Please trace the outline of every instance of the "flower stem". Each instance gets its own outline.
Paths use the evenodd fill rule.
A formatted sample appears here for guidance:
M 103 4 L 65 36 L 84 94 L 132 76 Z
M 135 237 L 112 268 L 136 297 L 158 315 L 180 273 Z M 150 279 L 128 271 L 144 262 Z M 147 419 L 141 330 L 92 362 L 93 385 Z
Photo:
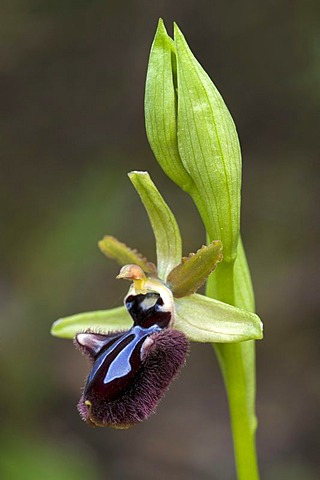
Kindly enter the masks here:
M 248 384 L 252 383 L 252 378 L 248 377 L 247 372 L 247 361 L 254 358 L 254 340 L 236 344 L 215 344 L 214 346 L 224 379 L 228 396 L 234 446 L 236 465 L 239 480 L 259 480 L 255 441 L 256 420 L 252 413 L 252 406 L 247 394 Z M 251 365 L 254 369 L 254 360 Z
M 257 423 L 255 412 L 255 344 L 253 340 L 241 343 L 225 344 L 213 344 L 215 349 L 227 391 L 231 421 L 238 480 L 258 480 L 259 476 L 255 442 L 255 434 Z M 229 264 L 224 262 L 218 266 L 216 272 L 209 279 L 207 286 L 207 295 L 238 307 L 253 311 L 254 309 L 252 288 L 250 276 L 241 242 L 237 259 L 238 264 Z

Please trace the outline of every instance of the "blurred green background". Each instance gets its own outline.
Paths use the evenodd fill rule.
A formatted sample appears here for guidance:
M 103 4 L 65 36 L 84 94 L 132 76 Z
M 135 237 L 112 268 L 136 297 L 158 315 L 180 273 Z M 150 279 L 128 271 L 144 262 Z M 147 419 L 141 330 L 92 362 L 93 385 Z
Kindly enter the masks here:
M 81 421 L 75 408 L 88 366 L 70 342 L 49 337 L 49 329 L 54 319 L 81 311 L 101 309 L 121 304 L 127 285 L 114 280 L 119 268 L 100 254 L 96 242 L 105 234 L 113 234 L 154 259 L 154 242 L 145 212 L 125 173 L 133 169 L 148 170 L 179 220 L 184 240 L 184 254 L 196 249 L 205 241 L 204 231 L 191 201 L 166 178 L 153 158 L 145 136 L 143 110 L 144 83 L 149 50 L 159 16 L 163 17 L 169 29 L 174 19 L 183 30 L 194 53 L 216 83 L 232 113 L 240 135 L 244 161 L 242 229 L 254 281 L 258 312 L 265 322 L 265 340 L 257 343 L 257 410 L 259 418 L 258 441 L 262 480 L 313 480 L 318 478 L 319 459 L 317 443 L 319 420 L 319 299 L 318 289 L 319 229 L 317 193 L 319 180 L 320 45 L 320 2 L 305 0 L 252 2 L 193 0 L 176 1 L 2 0 L 0 8 L 0 64 L 1 232 L 0 310 L 1 316 L 0 363 L 1 393 L 0 478 L 4 480 L 108 479 L 231 480 L 235 478 L 230 428 L 224 387 L 211 346 L 193 345 L 188 364 L 151 419 L 128 431 L 90 428 Z

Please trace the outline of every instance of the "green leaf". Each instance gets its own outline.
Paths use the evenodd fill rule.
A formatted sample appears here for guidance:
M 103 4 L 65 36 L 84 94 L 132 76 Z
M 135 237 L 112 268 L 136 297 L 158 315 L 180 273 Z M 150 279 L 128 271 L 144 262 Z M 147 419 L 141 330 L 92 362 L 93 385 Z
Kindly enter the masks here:
M 174 327 L 184 333 L 190 340 L 200 342 L 225 343 L 240 342 L 252 339 L 260 339 L 263 337 L 262 324 L 258 316 L 249 312 L 201 295 L 195 294 L 191 296 L 175 300 L 176 314 L 176 318 Z
M 215 268 L 218 262 L 221 262 L 223 258 L 222 253 L 222 245 L 221 241 L 217 240 L 212 242 L 209 246 L 202 246 L 195 254 L 191 253 L 188 257 L 184 257 L 181 263 L 174 268 L 168 275 L 167 280 L 174 297 L 178 298 L 190 295 L 196 292 L 205 282 L 210 274 Z
M 153 230 L 156 242 L 158 275 L 162 280 L 166 280 L 168 273 L 181 261 L 182 251 L 181 238 L 179 228 L 173 214 L 155 186 L 147 172 L 135 172 L 129 173 L 129 177 L 140 197 L 147 211 Z
M 224 262 L 231 262 L 235 260 L 239 235 L 241 171 L 241 155 L 238 137 L 233 120 L 220 94 L 207 74 L 193 55 L 186 41 L 179 28 L 175 24 L 174 37 L 177 58 L 178 104 L 178 130 L 177 134 L 179 153 L 183 164 L 196 186 L 190 193 L 196 204 L 211 239 L 220 239 L 224 247 Z
M 51 334 L 56 337 L 72 339 L 79 332 L 89 329 L 96 331 L 104 332 L 124 330 L 131 328 L 132 324 L 132 320 L 126 308 L 124 306 L 102 311 L 88 312 L 77 314 L 57 320 L 52 326 L 51 330 Z
M 234 267 L 234 280 L 235 300 L 235 304 L 249 311 L 254 312 L 255 310 L 255 301 L 253 289 L 250 272 L 248 265 L 244 248 L 242 241 L 240 236 L 237 256 Z
M 121 242 L 112 236 L 105 236 L 102 240 L 97 243 L 101 251 L 108 257 L 112 259 L 116 260 L 119 265 L 122 266 L 129 264 L 133 264 L 137 265 L 142 268 L 143 271 L 147 273 L 156 274 L 157 272 L 156 266 L 152 263 L 148 261 L 145 257 L 136 250 L 131 249 L 125 244 Z
M 160 18 L 158 25 L 157 31 L 152 45 L 150 54 L 146 80 L 145 97 L 145 119 L 147 136 L 152 150 L 158 162 L 167 175 L 182 188 L 186 190 L 192 182 L 181 161 L 178 150 L 176 117 L 177 109 L 177 102 L 175 88 L 175 81 L 174 77 L 175 63 L 174 44 L 172 39 L 168 35 L 162 20 Z
M 228 273 L 228 268 L 231 265 L 224 265 L 224 262 L 218 265 L 214 275 L 210 276 L 208 282 L 207 293 L 210 297 L 218 299 L 227 303 L 231 303 L 248 311 L 254 312 L 255 308 L 255 302 L 251 278 L 242 241 L 240 236 L 238 247 L 236 260 L 231 269 L 231 279 Z M 229 289 L 232 291 L 230 295 Z

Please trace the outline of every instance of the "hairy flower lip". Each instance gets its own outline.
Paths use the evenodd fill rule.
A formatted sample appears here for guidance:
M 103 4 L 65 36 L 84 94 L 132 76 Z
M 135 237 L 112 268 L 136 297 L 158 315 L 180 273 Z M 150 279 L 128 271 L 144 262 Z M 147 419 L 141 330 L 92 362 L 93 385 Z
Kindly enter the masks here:
M 156 278 L 145 277 L 143 294 L 136 284 L 136 275 L 131 275 L 132 271 L 136 272 L 135 267 L 130 266 L 123 270 L 125 279 L 129 276 L 133 282 L 125 299 L 125 305 L 133 321 L 132 327 L 118 335 L 111 332 L 104 334 L 90 331 L 76 334 L 75 345 L 90 359 L 92 366 L 78 404 L 78 410 L 83 420 L 89 425 L 96 427 L 108 426 L 118 429 L 126 429 L 146 419 L 153 413 L 170 385 L 184 365 L 189 349 L 189 341 L 183 333 L 172 328 L 175 307 L 172 294 L 162 281 Z M 139 281 L 142 273 L 138 272 Z
M 87 407 L 89 412 L 88 416 L 85 421 L 89 426 L 95 427 L 102 428 L 106 426 L 103 422 L 93 417 L 92 413 L 90 412 L 92 405 L 92 403 L 88 400 L 82 402 Z M 125 424 L 121 424 L 113 423 L 115 424 L 110 424 L 110 427 L 121 430 L 130 428 L 130 427 L 136 425 L 134 424 L 127 423 Z M 78 407 L 78 409 L 80 414 L 84 419 L 84 414 L 82 410 L 82 405 L 80 405 L 82 400 L 82 396 L 81 398 Z
M 111 353 L 111 362 L 117 361 L 117 355 L 124 353 L 128 344 L 123 345 L 123 338 L 129 338 L 134 336 L 135 325 L 118 338 L 121 343 L 113 342 L 112 334 L 102 335 L 106 338 L 99 339 L 103 350 L 96 350 L 96 354 L 91 359 L 91 353 L 82 350 L 84 354 L 89 356 L 93 363 L 92 367 L 78 405 L 78 410 L 83 420 L 89 425 L 96 427 L 102 427 L 107 426 L 119 429 L 126 429 L 148 418 L 155 410 L 170 385 L 179 373 L 185 362 L 189 349 L 189 341 L 183 333 L 169 327 L 160 328 L 155 325 L 156 329 L 152 328 L 153 333 L 146 336 L 142 345 L 136 342 L 134 348 L 140 349 L 139 367 L 134 367 L 133 374 L 129 378 L 129 384 L 125 378 L 127 374 L 126 368 L 119 378 L 121 382 L 125 381 L 115 395 L 110 397 L 108 393 L 101 389 L 101 381 L 109 376 L 109 364 L 108 357 Z M 122 345 L 113 358 L 113 351 L 117 350 L 117 345 Z M 138 298 L 138 302 L 142 304 L 146 300 Z M 111 341 L 111 351 L 108 346 L 109 337 Z M 106 359 L 107 371 L 103 366 Z M 157 316 L 153 320 L 157 325 Z M 131 364 L 132 357 L 127 357 Z M 149 307 L 145 312 L 149 315 Z M 159 305 L 157 300 L 154 305 Z M 118 382 L 118 377 L 113 378 Z
M 92 404 L 92 402 L 88 400 L 87 400 L 83 402 L 88 411 L 88 417 L 86 421 L 89 425 L 91 425 L 95 427 L 99 427 L 103 426 L 102 422 L 98 422 L 100 421 L 94 419 L 91 414 Z

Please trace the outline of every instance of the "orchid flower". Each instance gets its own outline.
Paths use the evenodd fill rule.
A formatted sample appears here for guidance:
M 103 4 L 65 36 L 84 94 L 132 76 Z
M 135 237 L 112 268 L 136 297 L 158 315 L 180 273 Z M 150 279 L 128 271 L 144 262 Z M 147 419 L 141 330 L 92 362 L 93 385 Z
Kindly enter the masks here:
M 124 306 L 103 311 L 83 313 L 60 319 L 53 324 L 51 334 L 65 338 L 75 338 L 75 343 L 83 353 L 89 356 L 93 367 L 78 407 L 82 418 L 92 425 L 110 425 L 116 428 L 124 428 L 145 419 L 151 414 L 172 380 L 185 362 L 189 340 L 200 342 L 236 342 L 262 338 L 262 323 L 257 315 L 205 296 L 195 293 L 204 283 L 222 259 L 222 244 L 220 240 L 213 241 L 187 257 L 182 258 L 182 243 L 178 225 L 173 214 L 146 172 L 131 172 L 129 177 L 140 195 L 149 216 L 156 240 L 157 267 L 135 250 L 128 247 L 111 236 L 105 236 L 99 243 L 100 249 L 109 257 L 114 259 L 122 266 L 118 278 L 133 281 L 124 300 Z M 139 359 L 135 368 L 129 366 L 131 361 L 138 352 Z M 112 352 L 112 362 L 107 353 Z M 111 376 L 111 369 L 118 371 Z M 125 339 L 129 337 L 133 340 L 129 343 Z M 167 313 L 165 322 L 162 316 Z

